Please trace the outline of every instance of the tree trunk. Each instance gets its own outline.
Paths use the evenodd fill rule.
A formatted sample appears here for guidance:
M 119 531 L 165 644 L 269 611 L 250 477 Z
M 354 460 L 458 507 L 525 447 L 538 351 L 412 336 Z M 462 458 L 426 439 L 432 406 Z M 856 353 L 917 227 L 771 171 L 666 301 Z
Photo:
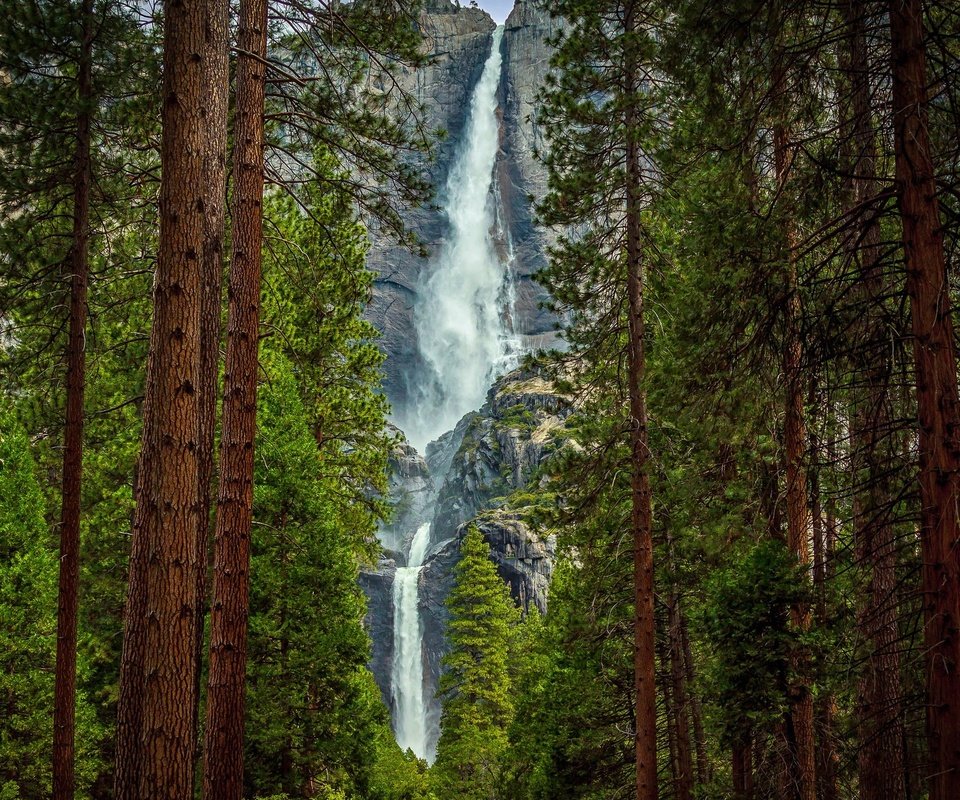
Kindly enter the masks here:
M 56 666 L 55 674 L 52 794 L 54 800 L 72 800 L 74 793 L 76 680 L 81 494 L 84 427 L 85 361 L 85 341 L 89 268 L 88 253 L 91 171 L 92 55 L 94 25 L 92 0 L 84 0 L 81 9 L 81 46 L 77 69 L 77 98 L 79 106 L 76 122 L 76 146 L 73 185 L 73 229 L 70 256 L 71 282 L 67 363 L 61 514 Z
M 753 778 L 752 747 L 750 734 L 746 731 L 732 749 L 732 770 L 733 792 L 735 800 L 753 800 Z
M 906 288 L 911 308 L 918 411 L 925 648 L 927 671 L 927 735 L 931 759 L 930 800 L 951 800 L 960 796 L 960 578 L 960 549 L 957 545 L 960 484 L 960 436 L 958 432 L 958 393 L 953 325 L 935 177 L 927 123 L 926 73 L 922 0 L 890 0 L 889 9 L 892 49 L 892 80 L 896 177 L 906 265 Z
M 670 687 L 674 702 L 675 724 L 677 743 L 677 777 L 674 796 L 679 800 L 690 800 L 693 792 L 694 778 L 689 725 L 689 700 L 684 671 L 680 624 L 680 599 L 675 589 L 668 598 L 668 650 L 670 673 Z
M 824 627 L 829 623 L 826 582 L 827 574 L 827 563 L 831 556 L 831 550 L 825 526 L 820 485 L 820 458 L 821 442 L 814 425 L 810 435 L 810 466 L 808 479 L 813 537 L 813 577 L 815 604 L 815 617 L 818 626 Z M 816 750 L 817 760 L 816 766 L 818 786 L 817 795 L 820 800 L 836 800 L 838 795 L 837 782 L 839 759 L 835 744 L 834 719 L 837 705 L 832 691 L 821 691 L 814 704 L 814 715 L 818 746 Z M 810 397 L 811 407 L 818 408 L 823 405 L 818 395 L 817 380 L 811 377 Z
M 646 400 L 644 384 L 645 364 L 643 292 L 643 269 L 640 237 L 641 191 L 642 179 L 635 103 L 628 102 L 625 117 L 626 155 L 626 226 L 628 321 L 628 368 L 631 441 L 632 525 L 634 552 L 635 639 L 634 643 L 636 800 L 656 800 L 658 793 L 656 756 L 657 752 L 656 719 L 654 588 L 652 526 L 652 502 L 647 464 L 649 457 Z M 635 99 L 639 94 L 638 65 L 633 47 L 627 44 L 625 63 L 625 81 L 628 95 Z M 625 27 L 628 37 L 636 32 L 636 4 L 631 2 L 626 6 Z
M 893 502 L 889 471 L 892 409 L 889 388 L 892 368 L 882 304 L 885 290 L 882 267 L 882 243 L 877 211 L 870 203 L 876 184 L 876 150 L 870 101 L 869 68 L 865 31 L 865 8 L 861 0 L 850 0 L 844 6 L 849 46 L 845 61 L 850 93 L 848 132 L 853 148 L 850 166 L 851 183 L 850 202 L 858 214 L 848 250 L 859 272 L 859 293 L 863 303 L 862 322 L 863 337 L 855 356 L 857 390 L 852 418 L 854 452 L 854 482 L 858 489 L 854 501 L 853 529 L 856 562 L 868 578 L 857 607 L 857 624 L 868 649 L 865 666 L 858 682 L 857 697 L 859 787 L 862 800 L 899 800 L 904 797 L 900 671 L 895 532 L 889 514 Z
M 196 650 L 199 493 L 200 422 L 199 418 L 201 282 L 199 264 L 205 243 L 207 186 L 204 162 L 207 129 L 211 124 L 207 111 L 207 65 L 204 58 L 207 4 L 201 0 L 165 2 L 159 251 L 154 290 L 154 316 L 147 369 L 143 430 L 130 567 L 118 714 L 116 798 L 189 798 L 193 791 L 194 722 L 197 699 Z
M 241 0 L 239 25 L 234 165 L 233 254 L 230 273 L 226 363 L 220 459 L 220 474 L 214 546 L 214 572 L 204 769 L 204 796 L 210 800 L 241 800 L 243 788 L 243 727 L 249 588 L 250 535 L 252 524 L 252 511 L 262 245 L 262 206 L 264 182 L 264 109 L 267 14 L 266 0 Z
M 785 335 L 783 354 L 783 370 L 785 385 L 784 443 L 786 460 L 786 492 L 787 546 L 801 565 L 810 564 L 808 540 L 810 519 L 808 506 L 805 465 L 806 433 L 804 410 L 803 348 L 800 327 L 801 310 L 795 253 L 796 233 L 789 219 L 786 224 L 787 260 L 787 296 L 784 309 Z M 816 791 L 813 698 L 810 690 L 808 657 L 801 653 L 794 653 L 793 666 L 796 679 L 790 690 L 790 712 L 795 764 L 795 781 L 798 800 L 816 800 Z M 782 190 L 788 180 L 792 162 L 792 155 L 788 132 L 783 125 L 777 125 L 773 134 L 778 187 Z M 807 603 L 797 602 L 791 608 L 791 623 L 799 631 L 810 630 L 811 614 Z
M 690 701 L 697 763 L 697 776 L 700 783 L 705 784 L 711 780 L 711 768 L 706 748 L 706 738 L 703 723 L 703 714 L 700 699 L 695 689 L 695 679 L 694 666 L 685 614 L 681 606 L 678 610 L 681 641 L 683 655 L 686 685 Z
M 205 54 L 207 64 L 210 124 L 207 128 L 204 159 L 205 181 L 207 188 L 204 243 L 202 262 L 200 381 L 199 385 L 200 435 L 198 492 L 199 496 L 199 528 L 197 538 L 197 618 L 195 656 L 197 663 L 197 692 L 198 698 L 203 658 L 209 555 L 211 486 L 215 467 L 214 450 L 219 369 L 224 232 L 225 228 L 227 122 L 229 99 L 229 9 L 227 0 L 208 0 Z M 199 703 L 194 710 L 193 727 L 198 757 L 200 744 L 198 735 Z

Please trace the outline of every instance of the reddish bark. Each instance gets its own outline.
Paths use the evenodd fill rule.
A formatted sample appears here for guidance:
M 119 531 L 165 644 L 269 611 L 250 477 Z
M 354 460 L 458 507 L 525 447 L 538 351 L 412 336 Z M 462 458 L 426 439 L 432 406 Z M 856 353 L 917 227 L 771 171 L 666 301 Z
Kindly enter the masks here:
M 264 115 L 267 0 L 242 0 L 240 5 L 234 162 L 233 254 L 230 275 L 226 362 L 220 459 L 220 474 L 214 546 L 214 581 L 211 614 L 210 658 L 204 768 L 204 797 L 213 800 L 241 800 L 243 791 L 243 746 L 244 700 L 249 600 L 249 570 L 252 515 L 260 295 L 262 256 L 262 207 L 264 180 Z
M 922 0 L 890 0 L 889 11 L 892 51 L 892 78 L 896 180 L 906 266 L 906 290 L 910 300 L 916 380 L 919 445 L 925 648 L 927 668 L 927 737 L 932 764 L 929 784 L 930 800 L 951 800 L 960 796 L 960 566 L 957 501 L 960 494 L 960 420 L 953 324 L 935 176 L 927 122 L 926 66 Z
M 869 72 L 863 2 L 851 0 L 844 6 L 848 45 L 844 61 L 850 92 L 848 135 L 853 149 L 850 159 L 850 206 L 861 210 L 855 220 L 848 249 L 859 273 L 859 292 L 863 302 L 862 339 L 855 357 L 858 390 L 851 422 L 854 451 L 855 484 L 863 486 L 854 499 L 854 548 L 857 563 L 867 580 L 857 608 L 857 623 L 868 649 L 858 685 L 857 706 L 859 748 L 858 769 L 860 795 L 865 800 L 897 800 L 904 797 L 900 672 L 895 533 L 888 513 L 892 502 L 888 463 L 892 453 L 890 434 L 892 412 L 889 388 L 892 369 L 882 305 L 886 290 L 882 267 L 882 243 L 878 217 L 870 201 L 876 185 L 876 146 L 870 102 Z
M 198 610 L 197 559 L 200 428 L 199 414 L 201 285 L 199 264 L 204 248 L 206 199 L 210 190 L 204 166 L 208 128 L 206 48 L 207 4 L 204 0 L 181 0 L 165 3 L 159 248 L 154 291 L 154 308 L 144 402 L 144 426 L 139 463 L 119 699 L 115 798 L 122 800 L 144 797 L 182 799 L 193 793 L 194 720 L 197 697 L 196 631 Z
M 805 455 L 807 445 L 804 406 L 803 344 L 800 329 L 801 310 L 795 253 L 796 235 L 792 222 L 786 218 L 787 265 L 787 294 L 784 311 L 785 336 L 783 348 L 783 371 L 785 387 L 784 445 L 786 461 L 786 496 L 787 546 L 801 564 L 810 564 L 808 540 L 810 523 L 807 495 Z M 809 683 L 807 657 L 800 652 L 793 655 L 793 670 L 797 677 L 790 689 L 790 711 L 795 781 L 798 800 L 816 800 L 816 782 L 813 699 Z M 780 124 L 773 133 L 778 187 L 782 190 L 788 181 L 793 158 L 788 131 Z M 791 623 L 797 630 L 806 631 L 811 627 L 810 607 L 802 601 L 791 606 Z
M 656 800 L 658 795 L 657 768 L 654 589 L 652 526 L 652 501 L 648 471 L 649 449 L 648 444 L 646 398 L 644 383 L 645 368 L 643 270 L 640 223 L 642 178 L 637 130 L 638 122 L 635 103 L 628 103 L 624 121 L 626 142 L 626 228 L 628 319 L 629 337 L 628 352 L 629 408 L 631 423 L 631 522 L 634 552 L 635 639 L 634 643 L 636 800 Z M 628 93 L 638 96 L 638 64 L 632 47 L 627 46 L 624 75 Z M 629 3 L 625 12 L 625 30 L 629 38 L 636 30 L 636 3 Z
M 204 244 L 202 260 L 201 333 L 199 404 L 200 443 L 198 473 L 199 507 L 196 562 L 197 598 L 198 596 L 195 654 L 197 665 L 198 696 L 203 656 L 209 558 L 211 485 L 215 468 L 214 447 L 220 355 L 223 255 L 226 201 L 225 192 L 226 174 L 227 122 L 229 99 L 229 9 L 227 0 L 209 0 L 205 30 L 205 55 L 208 79 L 208 124 L 204 159 L 205 181 L 208 188 L 206 200 Z M 198 723 L 199 703 L 195 708 L 193 727 L 199 755 Z
M 76 146 L 73 185 L 73 229 L 70 255 L 71 281 L 68 341 L 66 352 L 67 367 L 61 514 L 56 666 L 55 675 L 52 795 L 55 800 L 71 800 L 74 796 L 76 677 L 81 499 L 84 422 L 85 366 L 85 342 L 89 264 L 89 233 L 91 166 L 92 49 L 94 33 L 93 1 L 84 0 L 81 9 L 82 39 L 77 71 L 77 96 L 79 107 L 76 122 Z

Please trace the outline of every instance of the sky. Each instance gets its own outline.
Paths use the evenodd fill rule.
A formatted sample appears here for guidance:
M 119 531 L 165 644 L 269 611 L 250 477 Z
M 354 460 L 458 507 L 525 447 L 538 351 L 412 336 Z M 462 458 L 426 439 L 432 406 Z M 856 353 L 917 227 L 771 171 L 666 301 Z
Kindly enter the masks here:
M 489 13 L 498 24 L 503 23 L 513 7 L 514 0 L 478 0 L 478 5 Z M 460 0 L 461 5 L 468 5 L 470 0 Z

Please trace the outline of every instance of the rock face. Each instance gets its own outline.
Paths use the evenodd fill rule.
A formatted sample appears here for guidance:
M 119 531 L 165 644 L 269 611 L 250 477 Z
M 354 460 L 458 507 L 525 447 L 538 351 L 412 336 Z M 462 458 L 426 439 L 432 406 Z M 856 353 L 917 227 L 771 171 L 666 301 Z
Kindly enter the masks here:
M 379 532 L 385 551 L 377 570 L 362 573 L 361 584 L 368 597 L 367 628 L 373 640 L 372 668 L 385 702 L 390 706 L 393 651 L 392 585 L 397 565 L 404 565 L 404 542 L 423 523 L 431 522 L 430 544 L 419 581 L 419 606 L 425 658 L 424 680 L 428 728 L 436 736 L 441 705 L 434 696 L 446 650 L 447 598 L 453 583 L 453 570 L 459 559 L 460 545 L 470 526 L 475 524 L 491 547 L 491 557 L 514 598 L 524 609 L 534 605 L 545 612 L 555 549 L 554 536 L 540 534 L 525 518 L 522 512 L 505 507 L 509 496 L 532 488 L 540 479 L 540 467 L 564 443 L 564 421 L 572 409 L 567 399 L 554 392 L 551 385 L 535 372 L 517 370 L 501 378 L 490 390 L 482 410 L 465 416 L 455 429 L 430 446 L 426 461 L 407 445 L 397 446 L 392 459 L 391 500 L 397 510 L 393 523 Z
M 518 0 L 505 23 L 503 42 L 503 70 L 500 89 L 500 106 L 502 110 L 502 145 L 497 162 L 497 182 L 503 219 L 511 240 L 517 300 L 516 304 L 519 329 L 527 340 L 527 347 L 532 350 L 550 343 L 553 337 L 554 317 L 539 306 L 548 299 L 545 292 L 532 278 L 533 274 L 546 265 L 546 249 L 553 237 L 534 225 L 533 205 L 529 198 L 543 198 L 547 188 L 546 170 L 535 158 L 535 152 L 543 152 L 546 144 L 542 129 L 537 123 L 537 96 L 549 71 L 550 47 L 546 44 L 558 29 L 558 24 L 536 0 Z
M 514 327 L 532 348 L 552 341 L 554 317 L 537 306 L 546 296 L 532 280 L 531 275 L 545 263 L 546 237 L 534 228 L 529 196 L 542 197 L 547 185 L 542 168 L 533 159 L 533 149 L 542 145 L 542 137 L 532 118 L 536 94 L 548 67 L 549 52 L 544 39 L 554 29 L 545 11 L 539 10 L 531 0 L 519 0 L 506 23 L 502 44 L 503 64 L 499 93 L 502 116 L 500 148 L 497 159 L 495 191 L 505 241 L 499 243 L 508 254 L 516 297 Z M 437 193 L 436 205 L 442 207 L 448 174 L 468 119 L 470 98 L 489 54 L 495 22 L 481 9 L 458 6 L 448 0 L 429 0 L 418 21 L 434 63 L 401 76 L 404 87 L 425 107 L 427 128 L 446 131 L 427 170 Z M 431 261 L 396 246 L 373 230 L 368 264 L 378 274 L 367 316 L 382 334 L 381 344 L 386 354 L 384 389 L 395 409 L 403 409 L 422 368 L 413 313 L 420 280 Z M 438 208 L 411 209 L 404 220 L 431 252 L 436 252 L 445 235 L 448 221 Z

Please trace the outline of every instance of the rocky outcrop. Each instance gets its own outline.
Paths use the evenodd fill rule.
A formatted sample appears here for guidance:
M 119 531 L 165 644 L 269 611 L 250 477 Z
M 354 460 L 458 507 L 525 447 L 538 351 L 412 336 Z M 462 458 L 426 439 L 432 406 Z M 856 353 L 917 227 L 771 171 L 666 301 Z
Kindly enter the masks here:
M 420 524 L 432 516 L 436 490 L 429 466 L 424 458 L 407 442 L 398 440 L 389 460 L 390 477 L 388 491 L 389 504 L 394 514 L 387 524 L 381 526 L 378 537 L 387 557 L 397 562 L 399 566 L 405 566 L 404 544 Z M 399 435 L 399 430 L 391 426 L 393 432 Z
M 462 440 L 439 492 L 433 526 L 435 541 L 452 538 L 461 524 L 471 519 L 481 511 L 500 505 L 509 494 L 527 486 L 545 459 L 557 446 L 557 434 L 570 410 L 569 402 L 554 392 L 551 384 L 536 373 L 517 370 L 501 378 L 490 390 L 486 403 L 480 411 L 465 418 Z
M 377 570 L 362 570 L 359 576 L 359 584 L 367 598 L 367 610 L 364 621 L 365 628 L 371 640 L 370 668 L 380 689 L 382 699 L 387 708 L 391 708 L 391 680 L 394 646 L 394 614 L 392 596 L 396 565 L 392 559 L 384 558 L 380 562 Z

